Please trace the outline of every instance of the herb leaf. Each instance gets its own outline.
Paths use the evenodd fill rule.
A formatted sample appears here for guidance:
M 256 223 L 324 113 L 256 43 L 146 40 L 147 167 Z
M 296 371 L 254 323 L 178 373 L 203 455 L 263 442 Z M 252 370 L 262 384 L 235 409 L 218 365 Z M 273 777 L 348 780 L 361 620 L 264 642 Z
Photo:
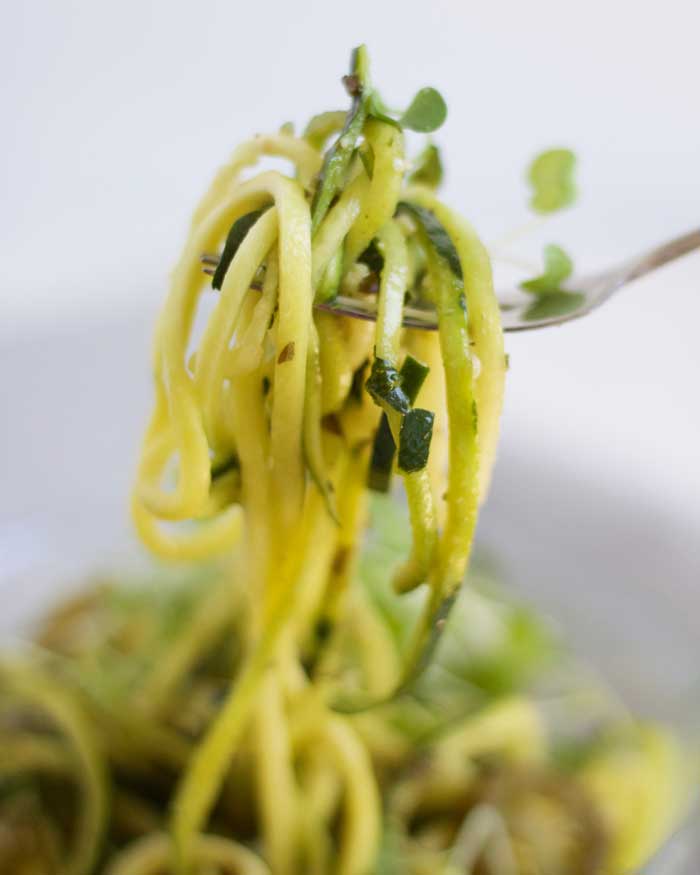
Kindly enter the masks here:
M 400 470 L 408 473 L 422 470 L 427 464 L 432 436 L 434 417 L 432 412 L 419 408 L 415 408 L 408 411 L 403 418 L 400 431 L 398 457 L 398 463 Z
M 559 245 L 551 244 L 544 248 L 544 260 L 545 264 L 543 274 L 530 280 L 521 283 L 521 288 L 526 291 L 538 295 L 547 295 L 562 292 L 561 284 L 570 277 L 573 271 L 573 262 L 567 253 Z
M 234 222 L 227 236 L 223 252 L 212 279 L 212 289 L 220 290 L 226 273 L 235 255 L 248 232 L 257 221 L 267 208 L 253 211 L 242 216 Z
M 566 252 L 559 246 L 551 244 L 545 247 L 544 254 L 545 265 L 543 274 L 520 284 L 522 289 L 536 296 L 537 300 L 525 311 L 524 318 L 529 321 L 536 321 L 561 316 L 576 310 L 584 301 L 584 294 L 562 288 L 562 283 L 570 277 L 573 271 L 573 262 Z
M 420 154 L 417 159 L 415 167 L 413 171 L 409 176 L 409 182 L 415 184 L 420 184 L 428 186 L 432 188 L 436 188 L 441 184 L 444 174 L 444 170 L 439 149 L 434 144 L 429 143 Z
M 564 290 L 541 295 L 525 312 L 524 317 L 527 321 L 537 321 L 562 316 L 572 312 L 580 307 L 586 299 L 584 294 L 576 292 L 568 292 Z
M 403 414 L 407 413 L 410 408 L 410 401 L 402 387 L 402 379 L 400 373 L 383 359 L 375 358 L 372 363 L 370 376 L 365 384 L 367 390 L 378 405 L 384 408 L 390 407 Z
M 416 204 L 405 201 L 400 201 L 397 207 L 397 212 L 405 212 L 410 215 L 421 225 L 427 236 L 439 255 L 446 260 L 451 270 L 459 280 L 463 279 L 462 269 L 458 253 L 448 233 L 432 211 Z
M 547 214 L 557 211 L 569 206 L 576 200 L 577 192 L 574 177 L 577 159 L 571 150 L 559 148 L 545 151 L 535 157 L 528 169 L 527 177 L 532 189 L 530 206 L 536 213 Z
M 444 100 L 436 89 L 428 87 L 418 91 L 408 108 L 397 121 L 370 82 L 368 53 L 365 45 L 361 45 L 352 52 L 350 74 L 344 77 L 343 81 L 352 99 L 352 105 L 339 136 L 326 153 L 312 202 L 312 233 L 315 232 L 344 183 L 366 120 L 371 117 L 399 128 L 405 127 L 415 131 L 429 133 L 440 127 L 446 118 L 447 108 Z M 311 141 L 320 145 L 324 136 L 337 122 L 337 117 L 326 114 L 312 121 L 305 134 Z M 370 178 L 373 172 L 372 156 L 360 151 L 360 157 Z
M 444 122 L 447 116 L 447 106 L 441 94 L 435 89 L 431 87 L 426 87 L 418 91 L 408 108 L 399 119 L 401 126 L 419 132 L 427 133 L 437 130 Z

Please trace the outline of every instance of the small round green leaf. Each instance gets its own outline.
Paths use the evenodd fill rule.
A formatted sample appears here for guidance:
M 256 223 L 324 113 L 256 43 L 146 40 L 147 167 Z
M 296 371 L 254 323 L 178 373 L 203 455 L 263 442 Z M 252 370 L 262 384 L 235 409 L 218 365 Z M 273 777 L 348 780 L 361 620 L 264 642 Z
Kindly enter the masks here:
M 528 180 L 532 188 L 530 206 L 536 212 L 545 214 L 557 211 L 571 205 L 575 201 L 577 194 L 574 177 L 577 158 L 571 150 L 560 148 L 545 151 L 535 158 L 528 169 Z
M 418 91 L 408 108 L 399 120 L 402 127 L 424 133 L 429 133 L 438 129 L 445 121 L 447 114 L 447 106 L 441 94 L 435 89 L 431 87 L 426 87 Z
M 415 168 L 409 177 L 409 181 L 414 184 L 426 185 L 432 188 L 437 188 L 442 181 L 444 174 L 444 170 L 440 154 L 438 147 L 433 144 L 428 144 L 418 157 L 415 163 Z
M 562 292 L 561 284 L 570 277 L 573 271 L 573 263 L 571 258 L 562 248 L 555 244 L 548 244 L 544 250 L 544 272 L 539 276 L 522 283 L 521 289 L 537 295 L 544 295 Z
M 526 310 L 524 317 L 526 321 L 537 321 L 544 319 L 560 317 L 579 309 L 585 301 L 585 295 L 577 292 L 561 291 L 539 296 L 531 306 Z

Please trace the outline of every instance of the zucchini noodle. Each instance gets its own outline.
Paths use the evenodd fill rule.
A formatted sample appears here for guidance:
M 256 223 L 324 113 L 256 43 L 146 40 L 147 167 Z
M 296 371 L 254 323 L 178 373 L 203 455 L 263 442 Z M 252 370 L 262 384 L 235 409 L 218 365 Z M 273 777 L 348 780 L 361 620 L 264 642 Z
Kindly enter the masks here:
M 442 108 L 434 89 L 423 89 L 397 122 L 370 82 L 365 48 L 357 49 L 345 84 L 353 102 L 349 113 L 321 113 L 297 137 L 288 129 L 243 143 L 219 171 L 197 207 L 154 334 L 154 399 L 130 504 L 137 533 L 155 557 L 173 563 L 197 562 L 200 577 L 180 590 L 98 588 L 54 613 L 40 637 L 45 658 L 0 667 L 0 869 L 44 875 L 450 875 L 546 872 L 555 875 L 620 875 L 652 854 L 684 809 L 679 748 L 661 729 L 627 730 L 624 746 L 616 736 L 568 771 L 526 686 L 542 661 L 562 658 L 531 615 L 469 587 L 457 598 L 468 567 L 480 504 L 486 498 L 496 451 L 507 361 L 488 255 L 471 227 L 438 199 L 431 184 L 440 156 L 414 173 L 405 155 L 404 126 L 427 131 Z M 404 307 L 435 309 L 437 332 L 403 328 Z M 375 306 L 374 323 L 332 312 L 337 295 Z M 396 488 L 404 495 L 411 543 L 404 542 L 396 504 L 375 495 Z M 28 836 L 42 866 L 16 864 Z M 290 172 L 254 169 L 264 156 L 289 162 Z M 72 804 L 55 804 L 68 785 Z M 442 637 L 453 605 L 451 633 Z
M 325 162 L 317 149 L 338 126 L 337 115 L 315 123 L 306 141 L 288 135 L 258 139 L 240 150 L 218 175 L 196 211 L 189 239 L 175 273 L 156 337 L 156 407 L 147 433 L 133 502 L 137 525 L 148 546 L 165 558 L 200 557 L 239 547 L 250 585 L 251 635 L 245 659 L 222 709 L 193 756 L 174 803 L 173 830 L 180 868 L 189 866 L 197 834 L 204 828 L 238 743 L 253 720 L 275 751 L 286 711 L 278 678 L 290 675 L 283 662 L 295 659 L 323 610 L 335 622 L 342 614 L 353 552 L 362 536 L 368 457 L 365 447 L 373 441 L 380 412 L 352 393 L 365 360 L 397 375 L 406 353 L 401 322 L 411 272 L 408 244 L 421 247 L 429 267 L 429 282 L 440 323 L 439 336 L 425 342 L 440 347 L 448 406 L 428 413 L 403 402 L 401 386 L 373 398 L 385 413 L 401 464 L 414 412 L 438 419 L 449 437 L 445 526 L 438 531 L 439 503 L 427 466 L 426 446 L 418 447 L 419 460 L 402 472 L 413 532 L 413 549 L 395 576 L 399 593 L 428 583 L 429 595 L 403 675 L 392 686 L 406 685 L 424 663 L 426 651 L 444 623 L 445 607 L 463 579 L 476 518 L 479 471 L 472 356 L 469 349 L 472 319 L 479 328 L 479 348 L 485 351 L 480 377 L 489 385 L 481 394 L 490 411 L 500 409 L 503 369 L 492 375 L 492 346 L 503 348 L 489 274 L 473 251 L 479 244 L 459 226 L 463 275 L 468 275 L 469 318 L 457 299 L 462 287 L 418 224 L 393 218 L 407 193 L 422 205 L 429 194 L 402 192 L 405 169 L 404 138 L 397 126 L 364 115 L 356 103 L 337 148 Z M 312 313 L 312 298 L 332 295 L 329 276 L 341 277 L 351 293 L 361 294 L 361 256 L 373 244 L 381 257 L 375 343 L 367 332 L 345 333 L 336 316 Z M 291 799 L 284 811 L 294 810 L 295 782 L 288 756 L 268 760 L 260 753 L 261 812 L 269 856 L 277 873 L 290 864 L 299 832 L 274 816 L 270 804 L 272 788 Z M 198 339 L 191 336 L 195 308 L 203 283 L 198 257 L 217 248 L 229 228 L 245 215 L 265 207 L 252 221 L 226 269 L 216 302 Z M 362 856 L 353 849 L 357 817 L 379 820 L 370 776 L 355 789 L 340 853 L 343 875 L 362 875 L 378 834 L 378 822 L 362 827 Z M 213 469 L 225 458 L 234 458 L 242 485 L 236 501 L 212 505 Z M 240 182 L 240 170 L 258 155 L 272 152 L 292 160 L 297 179 L 270 171 Z M 332 561 L 320 564 L 314 581 L 304 569 L 319 544 L 320 530 Z M 346 697 L 329 678 L 325 666 L 325 709 Z M 328 174 L 318 180 L 316 200 L 308 201 L 309 172 L 323 165 Z M 328 737 L 347 750 L 349 742 L 337 716 Z M 366 158 L 341 151 L 352 134 Z M 333 196 L 322 193 L 342 160 L 347 169 L 333 178 Z M 353 456 L 354 483 L 338 474 Z M 174 486 L 166 490 L 162 477 L 173 470 Z M 355 495 L 352 522 L 344 493 Z M 186 359 L 195 343 L 191 374 Z M 339 416 L 333 424 L 323 418 L 333 411 Z M 159 528 L 176 520 L 174 533 Z M 344 362 L 353 361 L 357 379 Z M 445 213 L 443 223 L 457 224 Z
M 384 257 L 384 264 L 379 291 L 375 355 L 394 369 L 398 369 L 403 301 L 406 291 L 408 268 L 408 259 L 405 241 L 398 225 L 391 220 L 378 233 L 378 245 Z M 402 592 L 415 588 L 426 579 L 437 544 L 437 530 L 433 497 L 427 471 L 423 469 L 416 471 L 404 473 L 404 482 L 413 532 L 413 552 L 407 563 L 397 571 L 396 588 Z M 401 416 L 396 410 L 387 409 L 387 417 L 395 445 L 400 442 Z

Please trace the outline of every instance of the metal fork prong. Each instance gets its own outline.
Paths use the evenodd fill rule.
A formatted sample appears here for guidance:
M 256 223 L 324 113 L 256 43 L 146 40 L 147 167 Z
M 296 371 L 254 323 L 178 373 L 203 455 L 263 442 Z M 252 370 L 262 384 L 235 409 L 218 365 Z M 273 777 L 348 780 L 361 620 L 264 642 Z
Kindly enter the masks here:
M 531 296 L 518 287 L 500 290 L 498 295 L 503 328 L 507 332 L 522 331 L 563 324 L 586 315 L 609 299 L 622 286 L 686 254 L 700 249 L 700 229 L 696 229 L 600 274 L 575 277 L 569 281 L 558 296 Z M 316 306 L 337 314 L 374 321 L 377 317 L 375 299 L 347 297 L 339 295 L 331 301 L 322 303 L 316 302 Z M 403 326 L 427 329 L 437 329 L 437 316 L 433 309 L 405 306 Z M 213 254 L 204 254 L 200 258 L 206 274 L 213 275 L 221 257 Z M 250 288 L 262 288 L 259 282 L 253 282 Z
M 338 295 L 331 301 L 315 304 L 319 308 L 331 312 L 371 321 L 376 321 L 377 315 L 376 303 L 372 300 Z M 403 326 L 424 329 L 433 330 L 438 327 L 435 310 L 406 306 L 403 309 Z
M 377 315 L 376 303 L 372 300 L 338 295 L 332 301 L 317 303 L 316 306 L 320 309 L 369 321 L 376 321 Z M 403 312 L 403 327 L 409 327 L 433 330 L 437 328 L 437 318 L 434 310 L 405 306 Z M 219 255 L 203 254 L 200 258 L 201 264 L 206 265 L 202 269 L 205 274 L 213 276 L 220 260 Z M 250 288 L 258 291 L 262 291 L 262 283 L 252 281 Z

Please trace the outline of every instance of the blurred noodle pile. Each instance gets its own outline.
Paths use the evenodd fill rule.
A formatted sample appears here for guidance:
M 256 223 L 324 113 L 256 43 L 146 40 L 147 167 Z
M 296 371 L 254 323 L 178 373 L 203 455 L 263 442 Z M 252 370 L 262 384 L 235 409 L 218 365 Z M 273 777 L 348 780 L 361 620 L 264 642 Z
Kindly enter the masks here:
M 156 402 L 144 444 L 131 510 L 143 541 L 163 560 L 199 562 L 197 573 L 134 583 L 104 582 L 54 609 L 28 652 L 0 666 L 0 872 L 16 875 L 232 875 L 486 873 L 490 875 L 612 875 L 633 870 L 663 841 L 684 806 L 687 779 L 678 746 L 664 729 L 637 725 L 611 697 L 584 678 L 543 622 L 505 599 L 486 573 L 475 568 L 462 592 L 479 504 L 487 490 L 496 447 L 506 362 L 488 255 L 471 228 L 434 196 L 442 173 L 438 151 L 431 143 L 411 165 L 404 154 L 404 130 L 433 131 L 445 117 L 444 101 L 434 89 L 422 89 L 404 113 L 389 111 L 370 82 L 365 47 L 357 49 L 345 84 L 353 102 L 349 113 L 322 113 L 297 138 L 288 127 L 240 146 L 199 204 L 156 331 L 154 363 Z M 437 332 L 403 328 L 404 317 L 428 306 L 437 313 Z M 377 314 L 373 323 L 313 307 L 339 301 Z M 246 179 L 248 168 L 269 156 L 292 163 L 291 175 L 268 169 Z M 201 255 L 213 274 L 214 294 L 205 299 Z M 390 490 L 398 477 L 406 499 L 407 519 Z M 554 189 L 562 180 L 548 171 L 540 175 Z

